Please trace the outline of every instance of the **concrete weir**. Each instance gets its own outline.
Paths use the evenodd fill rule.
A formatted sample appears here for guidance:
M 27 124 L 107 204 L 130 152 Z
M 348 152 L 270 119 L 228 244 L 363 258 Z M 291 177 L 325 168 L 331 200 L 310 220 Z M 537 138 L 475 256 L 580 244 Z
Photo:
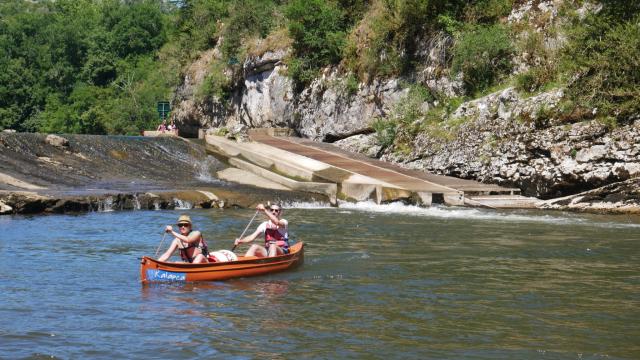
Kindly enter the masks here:
M 332 202 L 342 199 L 359 201 L 372 200 L 378 203 L 401 200 L 425 206 L 437 203 L 449 205 L 495 207 L 508 208 L 510 197 L 517 198 L 517 207 L 535 207 L 535 200 L 517 195 L 520 190 L 500 187 L 495 185 L 408 170 L 357 154 L 352 154 L 331 145 L 287 136 L 275 136 L 273 129 L 253 129 L 250 133 L 251 141 L 239 143 L 216 135 L 205 135 L 207 150 L 226 158 L 230 165 L 259 177 L 290 189 L 318 193 L 328 196 Z M 492 195 L 500 195 L 500 201 L 491 201 Z M 240 175 L 237 182 L 243 182 Z

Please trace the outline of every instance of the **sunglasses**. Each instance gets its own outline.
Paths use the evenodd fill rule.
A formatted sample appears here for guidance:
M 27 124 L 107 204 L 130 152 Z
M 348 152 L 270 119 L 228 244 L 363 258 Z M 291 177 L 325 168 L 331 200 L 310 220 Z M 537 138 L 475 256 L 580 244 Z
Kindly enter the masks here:
M 180 224 L 176 224 L 177 227 L 190 227 L 190 224 L 182 223 Z
M 274 209 L 272 208 L 268 210 L 272 211 L 270 212 L 278 213 L 282 210 L 278 209 Z

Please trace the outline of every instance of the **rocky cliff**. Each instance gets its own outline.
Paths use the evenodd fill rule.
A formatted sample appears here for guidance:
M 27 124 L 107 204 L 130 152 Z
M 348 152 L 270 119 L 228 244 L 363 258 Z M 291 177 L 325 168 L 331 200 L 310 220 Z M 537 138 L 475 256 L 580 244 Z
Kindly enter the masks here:
M 377 157 L 409 168 L 521 188 L 524 194 L 549 199 L 567 196 L 589 191 L 591 195 L 574 198 L 572 204 L 556 202 L 554 208 L 602 209 L 605 196 L 599 198 L 591 192 L 602 186 L 606 194 L 612 192 L 610 184 L 626 182 L 618 189 L 628 194 L 610 202 L 609 210 L 640 208 L 636 185 L 640 172 L 640 115 L 620 126 L 611 126 L 597 120 L 588 114 L 570 120 L 557 116 L 554 110 L 561 106 L 564 95 L 562 86 L 532 95 L 522 94 L 508 85 L 486 96 L 463 102 L 445 113 L 439 113 L 438 123 L 434 125 L 426 117 L 429 110 L 442 105 L 441 100 L 430 98 L 417 105 L 420 116 L 412 126 L 421 130 L 409 134 L 405 147 L 383 146 L 373 127 L 374 120 L 389 118 L 409 95 L 408 83 L 417 83 L 444 98 L 454 98 L 465 95 L 461 79 L 448 69 L 453 39 L 442 32 L 425 39 L 419 39 L 417 71 L 407 78 L 374 79 L 368 83 L 359 83 L 339 67 L 326 67 L 320 76 L 299 92 L 295 89 L 292 81 L 286 74 L 285 60 L 289 49 L 277 49 L 246 58 L 239 72 L 227 74 L 234 84 L 231 96 L 223 100 L 214 96 L 198 100 L 193 95 L 202 82 L 212 60 L 221 56 L 217 48 L 205 53 L 185 74 L 183 84 L 175 98 L 177 123 L 195 133 L 197 129 L 224 128 L 232 135 L 243 133 L 247 128 L 270 127 L 289 127 L 301 136 L 319 141 L 332 142 L 343 148 Z M 548 25 L 557 22 L 559 1 L 528 1 L 513 10 L 508 19 L 511 23 L 538 20 L 535 30 L 543 34 L 545 46 L 551 50 L 563 45 L 562 33 L 544 31 Z M 523 72 L 540 60 L 532 54 L 519 53 L 514 55 L 514 73 Z M 585 6 L 583 11 L 593 11 L 592 7 Z M 597 198 L 598 205 L 590 205 Z

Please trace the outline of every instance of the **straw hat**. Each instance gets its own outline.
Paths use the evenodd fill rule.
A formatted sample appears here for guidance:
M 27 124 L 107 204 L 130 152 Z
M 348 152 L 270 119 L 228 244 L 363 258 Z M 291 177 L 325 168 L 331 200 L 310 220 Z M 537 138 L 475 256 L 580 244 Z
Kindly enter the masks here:
M 188 215 L 184 214 L 180 216 L 177 222 L 177 224 L 188 223 L 190 225 L 192 224 L 191 219 Z

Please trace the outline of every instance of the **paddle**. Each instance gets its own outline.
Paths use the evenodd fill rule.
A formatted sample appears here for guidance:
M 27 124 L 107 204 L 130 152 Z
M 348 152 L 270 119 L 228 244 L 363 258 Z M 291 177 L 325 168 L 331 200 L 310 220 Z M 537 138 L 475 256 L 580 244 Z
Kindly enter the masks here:
M 159 251 L 163 244 L 167 233 L 168 232 L 164 231 L 161 242 L 158 247 L 155 254 L 155 258 L 157 258 Z M 179 240 L 178 245 L 178 249 L 182 250 L 183 248 L 182 240 L 178 239 Z
M 249 222 L 240 236 L 239 239 L 242 239 L 244 235 L 259 212 L 257 209 L 254 215 Z M 233 252 L 237 246 L 238 245 L 234 245 L 232 249 L 230 250 Z
M 166 232 L 164 232 L 162 238 L 161 242 L 157 249 L 155 254 L 155 258 L 157 258 L 159 251 L 163 244 L 166 236 Z

